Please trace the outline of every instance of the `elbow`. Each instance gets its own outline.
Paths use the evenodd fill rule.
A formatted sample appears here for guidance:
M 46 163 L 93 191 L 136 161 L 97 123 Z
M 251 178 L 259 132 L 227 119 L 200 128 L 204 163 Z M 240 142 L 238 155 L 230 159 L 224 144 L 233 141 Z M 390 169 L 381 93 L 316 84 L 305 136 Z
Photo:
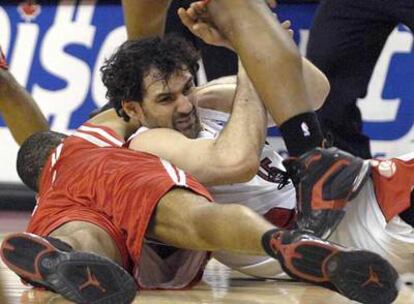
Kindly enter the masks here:
M 259 169 L 260 164 L 260 160 L 256 157 L 251 157 L 247 164 L 245 166 L 244 171 L 242 175 L 244 180 L 242 181 L 245 182 L 252 180 L 254 177 L 257 173 Z
M 205 166 L 200 174 L 193 174 L 200 182 L 206 186 L 214 186 L 241 183 L 247 182 L 254 178 L 257 173 L 259 169 L 260 163 L 259 159 L 256 157 L 252 157 L 248 159 L 241 159 L 238 161 L 233 158 L 233 159 L 221 162 L 215 166 L 210 166 L 209 170 L 205 170 Z
M 251 156 L 238 160 L 233 160 L 233 162 L 229 164 L 227 172 L 228 174 L 229 180 L 231 180 L 231 183 L 242 183 L 247 182 L 254 178 L 257 173 L 259 169 L 260 163 L 260 159 L 256 156 Z

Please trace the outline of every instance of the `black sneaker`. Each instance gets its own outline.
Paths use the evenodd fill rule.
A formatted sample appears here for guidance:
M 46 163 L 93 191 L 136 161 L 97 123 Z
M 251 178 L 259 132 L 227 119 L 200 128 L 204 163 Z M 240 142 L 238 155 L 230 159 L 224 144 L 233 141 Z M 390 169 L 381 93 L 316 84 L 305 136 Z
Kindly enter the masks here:
M 128 304 L 132 302 L 137 292 L 137 286 L 132 276 L 121 267 L 109 259 L 90 253 L 75 251 L 66 252 L 58 249 L 44 238 L 28 233 L 19 233 L 8 236 L 2 244 L 0 254 L 3 261 L 7 266 L 24 280 L 31 282 L 36 286 L 40 286 L 53 291 L 76 303 L 95 304 Z
M 398 274 L 391 264 L 377 254 L 368 251 L 360 250 L 350 250 L 319 239 L 313 236 L 302 233 L 298 231 L 283 231 L 281 230 L 274 233 L 270 241 L 270 245 L 274 252 L 274 256 L 277 258 L 285 272 L 293 278 L 325 287 L 338 292 L 348 298 L 362 303 L 371 304 L 388 304 L 393 302 L 398 295 L 397 282 L 399 277 Z
M 308 231 L 325 240 L 341 221 L 344 215 L 343 209 L 347 202 L 355 198 L 362 188 L 369 176 L 371 166 L 369 161 L 357 157 L 333 147 L 326 149 L 316 148 L 304 154 L 298 158 L 290 159 L 283 161 L 289 176 L 293 181 L 297 191 L 298 213 L 298 228 Z

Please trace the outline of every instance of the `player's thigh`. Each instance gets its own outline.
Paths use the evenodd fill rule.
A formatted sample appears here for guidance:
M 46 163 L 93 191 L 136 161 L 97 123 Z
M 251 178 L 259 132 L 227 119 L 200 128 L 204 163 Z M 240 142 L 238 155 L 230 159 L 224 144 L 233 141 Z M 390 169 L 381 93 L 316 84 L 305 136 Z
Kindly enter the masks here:
M 163 235 L 166 233 L 172 234 L 191 235 L 195 232 L 194 224 L 203 212 L 208 212 L 211 203 L 208 199 L 189 190 L 180 188 L 174 188 L 161 198 L 152 217 L 150 225 L 147 232 L 152 235 Z
M 69 221 L 50 233 L 49 236 L 54 237 L 67 242 L 76 250 L 92 252 L 103 255 L 114 260 L 120 264 L 123 263 L 119 247 L 113 236 L 110 235 L 106 230 L 99 226 L 85 221 Z

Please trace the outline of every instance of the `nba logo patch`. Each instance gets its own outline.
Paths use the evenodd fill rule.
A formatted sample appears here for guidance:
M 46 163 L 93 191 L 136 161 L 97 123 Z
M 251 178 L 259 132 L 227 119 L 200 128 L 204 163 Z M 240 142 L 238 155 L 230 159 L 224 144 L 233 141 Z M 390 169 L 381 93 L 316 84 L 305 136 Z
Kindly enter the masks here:
M 307 137 L 311 135 L 310 132 L 309 127 L 306 122 L 302 122 L 301 126 L 301 130 L 302 130 L 304 136 Z

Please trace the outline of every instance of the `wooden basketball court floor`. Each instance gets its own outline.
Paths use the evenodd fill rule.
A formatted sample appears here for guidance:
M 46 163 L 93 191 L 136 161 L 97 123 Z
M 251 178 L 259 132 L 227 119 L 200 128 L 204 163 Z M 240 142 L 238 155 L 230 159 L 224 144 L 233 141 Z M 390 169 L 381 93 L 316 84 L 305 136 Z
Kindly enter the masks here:
M 356 303 L 343 297 L 336 293 L 319 287 L 315 287 L 308 284 L 295 282 L 288 279 L 274 280 L 261 280 L 250 278 L 234 271 L 213 260 L 208 265 L 202 282 L 190 290 L 178 291 L 141 291 L 134 301 L 133 304 L 190 304 L 194 303 L 211 304 L 317 304 L 335 304 Z M 7 298 L 6 302 L 1 304 L 48 304 L 71 303 L 60 296 L 50 292 L 35 290 L 21 284 L 18 278 L 0 262 L 0 276 L 2 280 Z M 28 213 L 10 212 L 0 212 L 0 242 L 8 232 L 23 231 L 29 215 Z M 414 292 L 405 286 L 395 303 L 402 304 L 414 304 Z

